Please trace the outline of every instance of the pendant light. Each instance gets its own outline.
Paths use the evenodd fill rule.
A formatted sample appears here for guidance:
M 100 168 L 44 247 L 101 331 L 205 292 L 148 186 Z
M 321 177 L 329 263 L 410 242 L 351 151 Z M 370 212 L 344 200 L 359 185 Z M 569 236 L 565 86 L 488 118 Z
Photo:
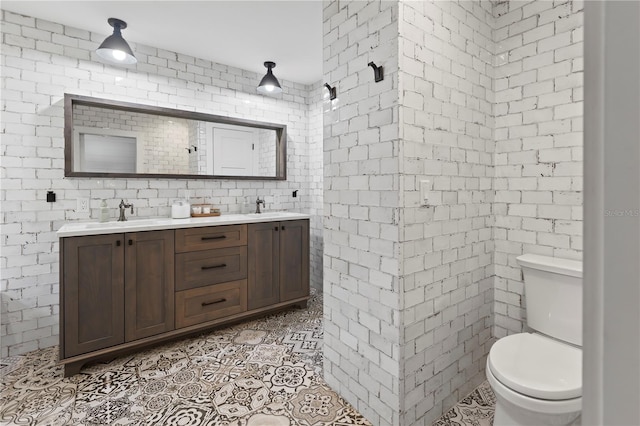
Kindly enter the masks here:
M 264 65 L 267 69 L 267 73 L 262 79 L 257 89 L 258 92 L 264 94 L 278 94 L 282 92 L 282 89 L 277 79 L 272 72 L 272 68 L 275 68 L 276 64 L 270 61 L 265 61 Z
M 103 59 L 109 62 L 119 64 L 135 64 L 137 61 L 129 45 L 123 38 L 120 30 L 128 27 L 126 22 L 116 18 L 109 18 L 108 22 L 114 29 L 113 34 L 105 39 L 96 51 L 97 54 Z

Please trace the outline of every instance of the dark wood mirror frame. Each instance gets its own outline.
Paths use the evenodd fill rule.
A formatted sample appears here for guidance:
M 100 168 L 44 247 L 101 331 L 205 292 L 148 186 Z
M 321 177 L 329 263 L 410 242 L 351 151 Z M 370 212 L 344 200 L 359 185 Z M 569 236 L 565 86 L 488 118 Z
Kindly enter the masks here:
M 65 177 L 103 177 L 126 178 L 166 178 L 189 179 L 224 179 L 247 180 L 286 180 L 286 125 L 235 118 L 209 114 L 113 100 L 69 94 L 65 94 L 64 103 Z M 73 105 L 80 105 L 149 114 L 192 120 L 264 129 L 275 130 L 276 134 L 276 176 L 231 176 L 196 174 L 171 174 L 83 172 L 73 170 L 73 154 L 73 131 L 74 127 L 73 118 Z

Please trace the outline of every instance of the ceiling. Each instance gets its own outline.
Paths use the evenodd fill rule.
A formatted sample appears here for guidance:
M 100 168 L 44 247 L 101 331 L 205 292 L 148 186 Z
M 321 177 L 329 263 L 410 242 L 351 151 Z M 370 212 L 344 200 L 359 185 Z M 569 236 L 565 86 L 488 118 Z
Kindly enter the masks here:
M 260 73 L 266 72 L 262 62 L 269 60 L 277 63 L 274 73 L 278 78 L 305 84 L 313 83 L 322 79 L 322 0 L 272 1 L 268 0 L 256 1 L 241 0 L 231 1 L 119 1 L 97 0 L 73 1 L 45 1 L 3 0 L 0 7 L 13 12 L 55 22 L 105 35 L 111 34 L 112 29 L 106 21 L 110 16 L 127 21 L 128 28 L 122 31 L 123 37 L 130 43 L 138 43 L 177 52 Z

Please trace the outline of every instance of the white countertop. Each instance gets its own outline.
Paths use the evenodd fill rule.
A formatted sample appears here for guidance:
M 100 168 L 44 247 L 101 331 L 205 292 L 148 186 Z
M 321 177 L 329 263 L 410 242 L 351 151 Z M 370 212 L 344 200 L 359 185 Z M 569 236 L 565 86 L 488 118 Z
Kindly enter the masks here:
M 231 214 L 212 217 L 204 217 L 180 219 L 163 218 L 141 219 L 132 219 L 122 222 L 113 221 L 107 222 L 74 222 L 63 225 L 57 232 L 58 238 L 67 237 L 118 233 L 187 228 L 265 222 L 306 219 L 311 217 L 307 214 L 288 212 L 266 212 L 259 214 Z

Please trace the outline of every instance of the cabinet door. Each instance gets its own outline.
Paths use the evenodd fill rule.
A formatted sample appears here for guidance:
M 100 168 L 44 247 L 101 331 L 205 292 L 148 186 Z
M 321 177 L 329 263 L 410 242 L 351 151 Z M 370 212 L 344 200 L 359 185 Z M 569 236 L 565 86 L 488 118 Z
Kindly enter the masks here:
M 280 237 L 279 260 L 280 282 L 280 301 L 282 302 L 310 295 L 309 294 L 309 220 L 296 220 L 294 221 L 286 221 L 280 222 Z
M 64 336 L 64 348 L 62 352 L 66 358 L 119 344 L 124 342 L 124 243 L 122 234 L 103 235 L 64 238 L 62 242 L 63 246 L 63 274 L 62 289 L 64 308 L 63 330 Z
M 248 224 L 248 309 L 250 310 L 278 303 L 280 298 L 278 253 L 279 253 L 279 222 L 266 222 L 264 223 Z
M 154 335 L 174 329 L 174 231 L 169 229 L 164 231 L 152 231 L 131 233 L 125 234 L 125 268 L 125 322 L 126 342 Z

